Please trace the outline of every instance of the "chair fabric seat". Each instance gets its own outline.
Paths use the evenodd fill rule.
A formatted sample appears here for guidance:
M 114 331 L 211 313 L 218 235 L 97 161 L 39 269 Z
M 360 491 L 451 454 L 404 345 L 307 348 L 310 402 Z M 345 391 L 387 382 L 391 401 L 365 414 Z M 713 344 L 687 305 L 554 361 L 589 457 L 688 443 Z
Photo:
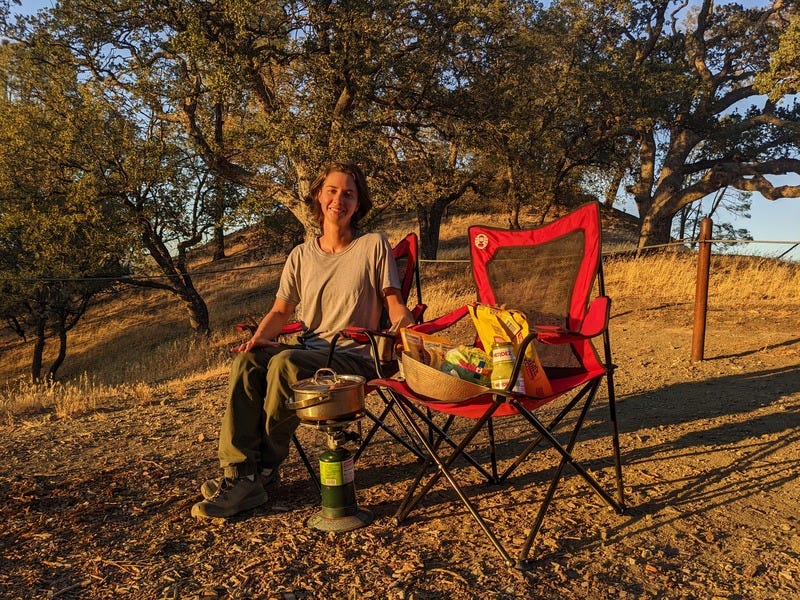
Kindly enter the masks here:
M 423 404 L 428 408 L 436 411 L 471 419 L 476 419 L 482 416 L 493 402 L 493 394 L 489 393 L 455 402 L 443 402 L 423 396 L 410 388 L 405 381 L 397 378 L 370 380 L 366 385 L 370 391 L 380 388 L 389 388 L 407 398 Z M 605 368 L 599 365 L 589 371 L 572 368 L 559 369 L 555 368 L 545 369 L 552 386 L 553 394 L 543 398 L 537 398 L 526 396 L 518 396 L 520 402 L 527 410 L 534 410 L 541 407 L 569 391 L 605 374 Z M 506 402 L 499 406 L 492 417 L 502 417 L 518 414 L 519 410 L 513 405 Z

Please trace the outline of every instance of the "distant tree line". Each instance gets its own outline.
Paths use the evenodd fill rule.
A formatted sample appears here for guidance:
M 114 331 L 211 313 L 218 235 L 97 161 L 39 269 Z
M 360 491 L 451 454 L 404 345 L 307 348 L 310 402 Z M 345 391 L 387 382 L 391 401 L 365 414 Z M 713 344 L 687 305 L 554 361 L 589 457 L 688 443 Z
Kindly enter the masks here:
M 797 103 L 798 20 L 796 2 L 775 0 L 757 8 L 703 1 L 535 2 L 520 0 L 411 2 L 219 0 L 61 0 L 33 15 L 14 15 L 11 0 L 0 0 L 0 118 L 0 312 L 12 329 L 37 340 L 32 373 L 42 376 L 41 351 L 48 335 L 60 338 L 62 361 L 68 332 L 94 296 L 120 281 L 169 289 L 186 305 L 194 331 L 205 336 L 211 331 L 207 308 L 193 284 L 186 253 L 201 242 L 215 241 L 215 259 L 225 257 L 224 232 L 256 218 L 273 219 L 310 236 L 316 229 L 305 202 L 311 180 L 324 162 L 344 158 L 360 162 L 368 172 L 379 212 L 392 208 L 415 213 L 425 258 L 436 258 L 442 217 L 449 206 L 476 205 L 507 213 L 509 227 L 518 227 L 523 212 L 546 218 L 557 207 L 569 207 L 595 197 L 609 206 L 626 197 L 633 199 L 640 215 L 639 247 L 669 241 L 676 218 L 684 229 L 694 202 L 725 190 L 760 193 L 767 199 L 800 196 L 800 186 L 774 184 L 770 176 L 799 172 Z M 154 266 L 164 277 L 158 280 L 136 277 Z

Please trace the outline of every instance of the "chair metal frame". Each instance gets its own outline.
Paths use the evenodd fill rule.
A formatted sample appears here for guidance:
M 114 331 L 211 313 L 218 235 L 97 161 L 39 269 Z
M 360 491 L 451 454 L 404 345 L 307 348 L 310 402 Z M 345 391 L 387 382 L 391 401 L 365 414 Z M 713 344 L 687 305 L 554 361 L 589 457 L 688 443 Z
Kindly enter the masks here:
M 477 226 L 470 227 L 468 233 L 473 274 L 480 302 L 496 305 L 509 299 L 495 297 L 489 268 L 498 248 L 516 245 L 533 248 L 578 231 L 583 236 L 580 263 L 563 323 L 531 323 L 532 331 L 521 344 L 508 387 L 455 403 L 443 403 L 411 389 L 404 380 L 385 378 L 370 382 L 393 401 L 427 457 L 395 513 L 395 523 L 401 524 L 439 479 L 443 476 L 507 565 L 524 571 L 534 564 L 529 555 L 566 467 L 570 465 L 603 501 L 618 514 L 623 514 L 625 506 L 613 376 L 614 368 L 608 329 L 611 301 L 606 295 L 601 252 L 599 204 L 590 203 L 551 223 L 535 229 L 513 231 Z M 560 460 L 526 538 L 516 557 L 512 556 L 465 492 L 451 467 L 462 456 L 491 483 L 502 483 L 544 442 L 556 451 Z M 607 388 L 616 493 L 613 498 L 572 454 L 587 414 L 604 380 Z M 522 368 L 525 349 L 535 341 L 546 344 L 568 346 L 581 364 L 582 372 L 552 370 L 553 393 L 544 399 L 513 393 L 511 389 Z M 518 415 L 531 426 L 535 437 L 499 475 L 492 419 Z M 485 426 L 488 432 L 491 468 L 487 469 L 465 451 Z M 466 306 L 414 328 L 430 333 L 441 331 L 467 315 Z M 459 443 L 451 439 L 448 430 L 454 417 L 472 418 L 473 424 Z M 566 404 L 546 425 L 536 414 L 538 409 L 562 397 Z M 566 444 L 556 438 L 556 428 L 567 415 L 578 413 Z M 602 362 L 590 341 L 595 338 L 601 338 L 604 352 Z M 431 413 L 446 416 L 445 425 L 438 429 L 430 417 Z M 437 469 L 425 479 L 426 473 L 433 464 Z M 590 300 L 593 288 L 597 294 Z

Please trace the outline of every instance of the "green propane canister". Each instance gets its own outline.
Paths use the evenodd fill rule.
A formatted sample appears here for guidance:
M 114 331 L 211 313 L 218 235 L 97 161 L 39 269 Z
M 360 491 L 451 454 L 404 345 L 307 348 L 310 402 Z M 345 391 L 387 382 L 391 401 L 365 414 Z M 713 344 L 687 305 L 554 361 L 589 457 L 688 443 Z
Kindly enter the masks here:
M 330 449 L 322 453 L 319 460 L 322 507 L 321 515 L 326 518 L 335 518 L 355 515 L 359 512 L 357 506 L 354 479 L 354 463 L 351 453 L 345 448 Z

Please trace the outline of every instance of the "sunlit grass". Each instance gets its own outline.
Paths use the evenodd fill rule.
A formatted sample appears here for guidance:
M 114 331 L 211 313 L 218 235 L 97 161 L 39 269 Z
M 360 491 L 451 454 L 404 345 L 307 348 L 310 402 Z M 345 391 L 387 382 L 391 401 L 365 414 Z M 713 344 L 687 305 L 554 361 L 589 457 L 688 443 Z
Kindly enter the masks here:
M 730 255 L 716 255 L 712 257 L 709 277 L 709 302 L 719 308 L 736 308 L 745 305 L 751 306 L 766 302 L 776 305 L 790 306 L 800 304 L 800 264 L 780 261 L 766 258 Z M 640 257 L 610 258 L 605 261 L 606 284 L 608 293 L 614 297 L 646 300 L 654 305 L 670 303 L 693 301 L 696 289 L 697 270 L 696 255 L 690 252 L 664 252 Z
M 113 407 L 117 403 L 144 405 L 152 403 L 157 395 L 154 387 L 141 381 L 120 385 L 110 385 L 101 383 L 92 375 L 84 374 L 72 380 L 60 381 L 45 380 L 36 382 L 29 379 L 23 379 L 5 385 L 0 391 L 0 414 L 5 422 L 10 423 L 20 415 L 51 409 L 58 418 L 72 417 L 103 408 Z

